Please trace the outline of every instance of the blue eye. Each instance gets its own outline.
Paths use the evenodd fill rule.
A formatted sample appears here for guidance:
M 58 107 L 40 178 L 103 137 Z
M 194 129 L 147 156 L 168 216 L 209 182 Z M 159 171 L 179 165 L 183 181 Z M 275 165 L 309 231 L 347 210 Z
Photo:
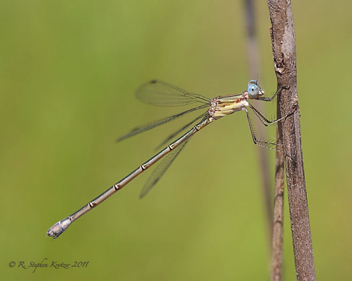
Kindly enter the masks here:
M 248 89 L 247 91 L 250 96 L 254 97 L 258 96 L 259 92 L 259 88 L 258 85 L 254 84 L 250 84 L 248 85 Z
M 258 84 L 257 80 L 251 80 L 248 82 L 248 86 L 252 84 L 258 85 Z

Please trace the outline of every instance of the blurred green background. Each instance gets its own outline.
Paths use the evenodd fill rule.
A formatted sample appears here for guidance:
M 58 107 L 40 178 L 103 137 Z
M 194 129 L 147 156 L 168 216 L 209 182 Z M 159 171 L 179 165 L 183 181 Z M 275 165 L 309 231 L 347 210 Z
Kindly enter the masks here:
M 171 132 L 187 121 L 183 120 L 116 144 L 115 139 L 136 126 L 179 112 L 178 108 L 161 108 L 145 105 L 135 100 L 134 91 L 149 79 L 159 79 L 208 97 L 242 92 L 250 78 L 258 79 L 268 94 L 274 94 L 276 87 L 269 34 L 270 21 L 266 1 L 256 1 L 261 64 L 260 77 L 249 77 L 242 1 L 35 1 L 12 1 L 0 2 L 0 120 L 1 124 L 0 153 L 1 202 L 0 207 L 1 275 L 3 280 L 103 280 L 115 278 L 119 280 L 269 280 L 270 264 L 268 241 L 256 148 L 252 143 L 245 116 L 242 112 L 217 122 L 196 135 L 153 191 L 143 200 L 138 199 L 139 193 L 150 172 L 143 174 L 115 196 L 76 222 L 57 240 L 45 237 L 47 229 L 85 204 L 153 155 L 155 147 Z M 301 112 L 303 149 L 317 278 L 321 280 L 352 280 L 350 265 L 352 249 L 351 234 L 352 180 L 349 174 L 352 152 L 351 91 L 348 82 L 351 78 L 352 52 L 352 3 L 347 1 L 292 1 L 297 43 L 298 89 Z M 295 280 L 295 275 L 287 199 L 285 203 L 284 280 Z M 85 268 L 55 269 L 51 268 L 25 269 L 18 267 L 20 261 L 40 263 L 59 263 L 90 262 Z M 275 153 L 270 151 L 271 175 L 273 180 Z M 274 116 L 275 106 L 270 104 L 265 111 L 268 116 Z M 11 260 L 16 263 L 14 268 L 8 267 Z M 274 127 L 268 133 L 275 136 Z

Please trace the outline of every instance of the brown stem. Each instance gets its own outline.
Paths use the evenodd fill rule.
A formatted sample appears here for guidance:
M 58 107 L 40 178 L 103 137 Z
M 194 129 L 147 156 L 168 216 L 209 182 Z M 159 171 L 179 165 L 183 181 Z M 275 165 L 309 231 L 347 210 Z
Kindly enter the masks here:
M 283 212 L 284 200 L 284 155 L 281 150 L 277 150 L 276 155 L 276 164 L 275 183 L 274 206 L 274 213 L 272 243 L 272 281 L 281 281 L 282 279 L 283 248 L 283 221 L 284 216 Z M 280 148 L 282 145 L 282 140 L 279 133 L 279 129 L 277 126 L 277 143 Z
M 282 117 L 291 112 L 296 112 L 289 117 L 278 127 L 280 136 L 283 141 L 283 146 L 285 150 L 285 161 L 288 196 L 295 263 L 297 280 L 315 280 L 315 273 L 313 253 L 310 229 L 308 206 L 305 181 L 301 140 L 300 120 L 297 91 L 296 51 L 293 18 L 290 0 L 268 0 L 268 4 L 272 26 L 271 31 L 272 48 L 274 61 L 274 67 L 277 79 L 278 87 L 283 89 L 278 97 L 278 110 Z

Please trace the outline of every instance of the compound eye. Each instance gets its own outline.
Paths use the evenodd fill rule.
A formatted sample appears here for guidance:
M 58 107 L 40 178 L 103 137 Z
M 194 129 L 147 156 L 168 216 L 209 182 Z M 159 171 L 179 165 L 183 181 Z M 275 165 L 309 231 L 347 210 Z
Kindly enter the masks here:
M 258 84 L 257 80 L 251 80 L 248 82 L 248 86 L 252 84 L 258 85 Z
M 248 87 L 248 91 L 247 89 L 248 94 L 252 97 L 257 97 L 259 93 L 259 89 L 258 85 L 254 84 L 249 84 Z

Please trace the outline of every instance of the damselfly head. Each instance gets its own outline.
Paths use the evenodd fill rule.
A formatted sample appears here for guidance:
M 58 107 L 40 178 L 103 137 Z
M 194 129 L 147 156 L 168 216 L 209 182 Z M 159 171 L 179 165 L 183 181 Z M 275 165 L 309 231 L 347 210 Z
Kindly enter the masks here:
M 254 99 L 258 98 L 265 94 L 265 93 L 258 84 L 259 83 L 255 80 L 250 80 L 248 84 L 247 92 L 249 96 L 249 98 Z

